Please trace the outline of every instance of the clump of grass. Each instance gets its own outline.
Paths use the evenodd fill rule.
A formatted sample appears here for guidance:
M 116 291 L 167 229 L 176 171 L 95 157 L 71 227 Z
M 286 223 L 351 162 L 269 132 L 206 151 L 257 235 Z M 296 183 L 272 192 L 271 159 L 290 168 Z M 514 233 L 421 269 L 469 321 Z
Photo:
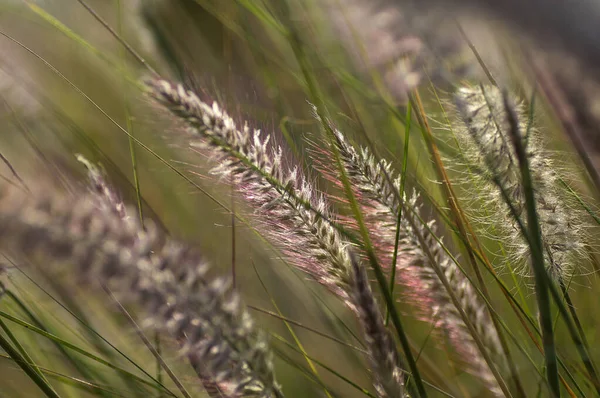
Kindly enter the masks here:
M 434 1 L 347 0 L 231 2 L 174 0 L 141 3 L 147 27 L 119 15 L 116 30 L 103 13 L 78 0 L 107 36 L 118 41 L 122 63 L 116 63 L 105 40 L 87 42 L 87 36 L 51 15 L 44 6 L 27 2 L 23 9 L 115 70 L 101 70 L 102 79 L 89 79 L 96 62 L 61 73 L 63 65 L 1 31 L 0 35 L 35 57 L 128 138 L 139 216 L 128 212 L 119 191 L 100 167 L 77 155 L 88 170 L 88 193 L 75 189 L 76 198 L 34 188 L 40 179 L 20 176 L 25 159 L 16 168 L 8 161 L 17 157 L 3 148 L 1 158 L 9 187 L 0 188 L 0 248 L 14 259 L 37 260 L 55 267 L 70 265 L 77 282 L 100 285 L 132 307 L 118 306 L 153 356 L 153 363 L 133 364 L 144 376 L 133 375 L 102 347 L 119 350 L 100 335 L 83 315 L 87 302 L 71 302 L 76 289 L 51 281 L 60 299 L 80 311 L 58 328 L 42 311 L 46 303 L 22 303 L 17 264 L 0 281 L 0 357 L 12 360 L 47 396 L 58 398 L 75 385 L 96 396 L 148 396 L 148 386 L 165 396 L 176 396 L 166 385 L 172 382 L 186 398 L 192 396 L 167 365 L 179 348 L 183 360 L 176 370 L 193 369 L 198 377 L 188 378 L 212 397 L 307 395 L 294 389 L 310 379 L 327 397 L 347 396 L 336 391 L 345 387 L 369 397 L 492 396 L 587 396 L 600 388 L 587 336 L 596 324 L 594 317 L 579 318 L 576 311 L 596 308 L 586 300 L 594 294 L 568 287 L 584 267 L 582 251 L 592 236 L 584 236 L 579 214 L 563 197 L 556 168 L 522 106 L 495 86 L 480 85 L 471 60 L 477 59 L 489 82 L 512 80 L 518 61 L 497 34 L 476 38 L 475 42 L 494 45 L 482 49 L 469 40 L 480 32 L 481 20 L 455 19 Z M 217 256 L 231 250 L 232 271 L 239 284 L 217 277 L 195 250 L 167 236 L 160 218 L 174 231 L 187 222 L 169 216 L 187 211 L 185 195 L 172 198 L 180 178 L 206 193 L 166 158 L 147 115 L 148 106 L 167 115 L 167 132 L 186 126 L 193 151 L 209 155 L 212 168 L 207 183 L 230 185 L 243 201 L 231 197 L 232 209 L 213 196 L 231 223 L 231 247 L 223 242 L 220 232 L 206 243 Z M 53 150 L 82 151 L 103 159 L 116 171 L 123 163 L 120 139 L 96 140 L 95 131 L 112 132 L 88 111 L 79 116 L 62 91 L 47 93 L 37 81 L 28 87 L 43 106 L 30 107 L 37 117 L 7 104 L 7 117 L 62 184 L 75 187 Z M 455 197 L 437 150 L 451 149 L 432 140 L 429 119 L 448 98 L 447 90 L 466 76 L 473 81 L 456 90 L 454 116 L 439 123 L 459 133 L 461 153 L 445 152 L 469 162 L 470 196 L 479 194 L 490 212 L 489 222 L 500 228 L 509 266 L 530 263 L 535 275 L 539 324 L 529 308 L 529 297 L 512 295 L 521 282 L 519 275 L 482 274 L 479 267 L 490 265 L 485 249 Z M 278 312 L 249 308 L 283 321 L 299 350 L 271 329 L 271 334 L 287 347 L 272 345 L 254 325 L 234 287 L 254 295 L 250 279 L 237 278 L 254 259 L 255 247 L 245 252 L 245 227 L 237 228 L 238 212 L 250 209 L 250 226 L 283 253 L 285 259 L 326 288 L 313 293 L 318 305 L 290 294 L 287 283 L 272 287 L 259 278 Z M 546 77 L 559 67 L 538 62 L 533 69 L 551 106 L 571 102 L 556 111 L 564 128 L 571 122 L 593 133 L 593 85 L 580 94 L 571 74 Z M 295 159 L 273 142 L 275 136 L 236 122 L 217 100 L 213 105 L 200 99 L 198 87 L 205 91 L 249 94 L 234 105 L 236 111 L 249 104 L 252 116 L 266 105 L 293 148 Z M 299 97 L 305 110 L 306 96 L 315 106 L 328 141 L 307 159 L 298 132 L 310 125 L 293 106 Z M 327 295 L 339 299 L 350 311 L 302 314 L 331 328 L 325 332 L 285 312 L 329 306 Z M 348 117 L 368 138 L 370 149 L 354 146 L 327 118 Z M 341 187 L 346 197 L 336 203 L 305 170 L 303 161 L 319 163 L 318 171 Z M 193 233 L 224 224 L 208 206 L 200 206 L 185 214 L 202 221 Z M 145 46 L 143 58 L 123 36 L 124 30 L 151 33 L 153 45 Z M 356 366 L 328 345 L 315 344 L 315 335 L 363 355 L 365 366 Z M 94 347 L 82 349 L 63 338 L 74 318 Z M 64 374 L 60 356 L 49 356 L 39 338 L 51 339 L 76 375 Z M 139 311 L 155 334 L 154 343 L 147 339 L 128 311 Z M 438 192 L 433 183 L 421 185 L 430 176 L 429 155 L 446 189 Z M 153 76 L 140 84 L 138 71 L 127 65 L 126 52 Z M 394 170 L 395 145 L 404 144 L 402 177 Z M 155 169 L 153 157 L 177 173 L 176 181 Z M 405 194 L 406 175 L 415 176 L 419 193 Z M 462 267 L 461 248 L 467 253 L 477 284 Z M 421 197 L 438 209 L 439 220 L 431 221 Z M 370 375 L 374 389 L 364 388 L 353 377 Z M 507 313 L 494 293 L 500 289 L 514 313 Z M 87 368 L 64 351 L 73 349 L 86 357 Z M 123 378 L 115 378 L 95 368 L 99 364 L 113 368 Z M 562 85 L 566 98 L 552 97 L 552 83 Z M 167 66 L 183 85 L 161 78 Z M 593 217 L 594 207 L 570 190 Z M 344 321 L 354 315 L 360 336 Z M 296 350 L 308 364 L 310 370 L 288 353 Z M 352 216 L 335 213 L 343 205 L 351 206 Z M 369 279 L 368 264 L 372 265 L 378 288 Z M 277 357 L 277 382 L 271 358 L 271 348 Z M 285 293 L 285 310 L 273 300 Z M 506 49 L 506 59 L 495 59 L 499 47 Z M 572 361 L 571 348 L 575 347 L 582 363 Z M 574 347 L 562 338 L 565 325 Z M 454 231 L 458 244 L 444 244 Z M 125 182 L 129 173 L 122 169 L 118 181 Z M 117 1 L 119 14 L 130 6 Z M 67 130 L 83 141 L 66 139 Z M 346 337 L 356 338 L 362 348 L 348 342 Z M 58 140 L 45 138 L 55 128 Z M 442 339 L 451 355 L 439 350 Z M 499 16 L 506 4 L 493 6 Z M 156 365 L 156 377 L 145 369 Z M 121 340 L 121 325 L 113 338 Z M 434 332 L 422 337 L 422 327 Z M 424 137 L 413 136 L 420 126 Z

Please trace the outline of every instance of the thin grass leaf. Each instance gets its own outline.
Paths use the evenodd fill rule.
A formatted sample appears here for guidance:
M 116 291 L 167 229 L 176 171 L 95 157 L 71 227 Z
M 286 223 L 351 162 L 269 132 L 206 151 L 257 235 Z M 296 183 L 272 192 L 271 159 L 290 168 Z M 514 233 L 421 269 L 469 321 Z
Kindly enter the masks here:
M 309 367 L 320 384 L 325 385 L 322 381 L 315 366 L 309 358 L 307 353 L 304 347 L 296 334 L 293 329 L 288 322 L 284 320 L 284 322 L 294 341 L 300 351 L 306 360 Z M 256 274 L 263 289 L 269 297 L 269 299 L 281 318 L 282 315 L 280 310 L 274 299 L 267 288 L 258 271 L 256 267 L 253 262 L 253 268 Z M 324 387 L 324 391 L 325 395 L 331 398 L 331 394 L 327 388 L 328 387 Z
M 1 333 L 0 335 L 0 346 L 8 355 L 12 359 L 16 362 L 16 363 L 27 375 L 40 389 L 48 398 L 60 398 L 57 393 L 44 377 L 40 375 L 36 367 L 28 362 L 10 343 Z
M 57 344 L 60 344 L 63 348 L 71 350 L 107 367 L 115 370 L 134 380 L 147 386 L 161 391 L 171 396 L 175 397 L 176 395 L 168 390 L 166 387 L 153 383 L 138 376 L 114 364 L 113 362 L 105 360 L 96 355 L 61 338 L 11 315 L 0 310 L 0 316 L 8 320 L 28 329 L 37 334 L 48 339 Z

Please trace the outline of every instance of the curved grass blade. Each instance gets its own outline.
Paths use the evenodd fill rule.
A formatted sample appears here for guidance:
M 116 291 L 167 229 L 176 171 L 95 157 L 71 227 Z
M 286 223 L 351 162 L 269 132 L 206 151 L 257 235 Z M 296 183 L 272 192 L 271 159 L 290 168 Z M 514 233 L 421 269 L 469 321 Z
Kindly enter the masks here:
M 103 377 L 92 370 L 87 365 L 70 354 L 61 344 L 56 341 L 52 340 L 53 343 L 62 355 L 85 379 L 94 380 L 100 380 L 104 382 Z M 30 319 L 34 326 L 36 326 L 40 329 L 50 333 L 50 332 L 32 311 L 27 307 L 23 301 L 10 290 L 5 291 L 7 298 L 11 299 L 24 314 Z M 104 395 L 102 391 L 99 392 Z
M 536 204 L 533 183 L 529 167 L 528 157 L 519 135 L 518 119 L 514 114 L 514 109 L 507 103 L 508 99 L 505 95 L 504 100 L 510 126 L 509 131 L 519 164 L 523 185 L 527 215 L 527 231 L 532 258 L 531 262 L 534 274 L 536 295 L 540 316 L 540 320 L 545 358 L 546 371 L 551 394 L 556 397 L 560 397 L 560 391 L 554 334 L 550 309 L 549 285 L 552 283 L 545 270 L 540 226 L 536 211 Z
M 81 348 L 39 328 L 0 310 L 0 317 L 4 318 L 36 333 L 52 341 L 54 341 L 60 344 L 64 347 L 91 359 L 100 364 L 108 367 L 118 372 L 126 375 L 145 385 L 162 391 L 175 398 L 177 396 L 163 386 L 156 384 L 156 385 L 135 375 L 134 374 L 115 365 L 111 362 L 105 360 Z
M 298 348 L 306 360 L 309 367 L 314 376 L 324 387 L 324 393 L 330 398 L 332 398 L 330 392 L 322 381 L 320 377 L 316 368 L 310 359 L 304 347 L 296 334 L 293 329 L 288 322 L 284 320 L 286 326 Z M 276 310 L 280 317 L 282 317 L 282 314 L 272 295 L 270 293 L 260 275 L 254 263 L 252 263 L 253 268 L 256 274 L 263 289 L 269 297 L 269 299 Z
M 1 333 L 0 335 L 0 347 L 7 353 L 10 358 L 14 360 L 17 364 L 27 375 L 40 389 L 47 397 L 52 398 L 61 398 L 54 389 L 39 372 L 36 367 L 27 361 L 18 350 L 13 347 L 5 338 Z M 1 320 L 0 322 L 4 330 L 4 324 Z

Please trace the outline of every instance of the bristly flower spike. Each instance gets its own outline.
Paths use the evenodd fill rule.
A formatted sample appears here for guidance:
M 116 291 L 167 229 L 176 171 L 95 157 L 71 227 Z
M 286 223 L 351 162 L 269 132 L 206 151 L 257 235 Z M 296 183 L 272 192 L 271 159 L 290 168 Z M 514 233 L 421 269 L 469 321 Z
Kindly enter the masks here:
M 300 175 L 298 169 L 284 169 L 281 149 L 270 145 L 270 135 L 262 137 L 259 130 L 252 131 L 246 123 L 240 130 L 233 119 L 215 103 L 211 106 L 201 101 L 196 94 L 165 80 L 149 80 L 148 85 L 152 96 L 189 126 L 189 131 L 201 141 L 193 144 L 208 148 L 217 153 L 215 161 L 218 165 L 212 171 L 215 175 L 232 178 L 237 189 L 259 216 L 258 221 L 265 224 L 264 230 L 298 268 L 306 272 L 343 299 L 352 308 L 348 293 L 351 280 L 351 266 L 347 248 L 347 244 L 332 224 L 332 216 L 325 201 L 308 180 Z
M 502 363 L 501 346 L 485 303 L 481 300 L 472 285 L 435 237 L 435 224 L 432 220 L 426 225 L 422 224 L 416 193 L 410 199 L 405 196 L 401 204 L 400 197 L 401 180 L 390 163 L 384 160 L 378 161 L 366 147 L 355 149 L 338 129 L 332 126 L 336 136 L 336 145 L 371 233 L 378 238 L 378 254 L 383 264 L 391 264 L 395 243 L 398 211 L 402 208 L 398 247 L 397 280 L 404 286 L 405 298 L 416 304 L 426 316 L 427 321 L 435 320 L 439 330 L 443 331 L 468 366 L 469 371 L 480 378 L 490 390 L 500 397 L 501 393 L 497 381 L 486 362 L 472 336 L 470 331 L 441 280 L 433 268 L 438 267 L 448 281 L 453 293 L 487 350 L 498 362 Z M 337 182 L 336 177 L 325 171 L 329 178 Z
M 506 105 L 502 92 L 498 87 L 486 85 L 472 87 L 468 86 L 459 88 L 455 95 L 456 108 L 463 127 L 457 129 L 468 160 L 475 166 L 484 171 L 482 178 L 483 193 L 508 219 L 502 226 L 509 238 L 506 243 L 518 260 L 526 263 L 529 255 L 529 247 L 521 233 L 516 215 L 525 226 L 527 218 L 523 216 L 526 211 L 523 187 L 518 163 L 511 140 Z M 557 174 L 550 159 L 544 152 L 535 130 L 527 123 L 528 118 L 522 106 L 513 101 L 508 101 L 515 107 L 513 113 L 518 119 L 520 131 L 517 132 L 527 150 L 535 193 L 535 198 L 545 255 L 545 261 L 549 274 L 556 279 L 567 280 L 573 272 L 574 260 L 583 252 L 582 230 L 577 211 L 569 207 L 560 194 Z M 506 199 L 508 199 L 516 214 L 512 214 Z
M 216 383 L 227 388 L 230 395 L 271 398 L 282 398 L 283 394 L 275 379 L 268 347 L 263 335 L 255 329 L 252 320 L 229 283 L 222 279 L 210 279 L 207 275 L 208 267 L 194 251 L 179 243 L 159 234 L 155 225 L 147 220 L 144 230 L 136 221 L 121 218 L 113 210 L 98 208 L 96 198 L 82 194 L 72 201 L 61 197 L 36 196 L 34 200 L 8 188 L 0 191 L 0 245 L 19 254 L 33 254 L 38 253 L 61 262 L 67 261 L 73 265 L 77 275 L 91 281 L 98 281 L 120 294 L 124 300 L 135 301 L 145 309 L 151 326 L 162 328 L 176 338 L 185 335 L 184 354 L 198 358 L 202 369 L 196 371 L 208 372 Z

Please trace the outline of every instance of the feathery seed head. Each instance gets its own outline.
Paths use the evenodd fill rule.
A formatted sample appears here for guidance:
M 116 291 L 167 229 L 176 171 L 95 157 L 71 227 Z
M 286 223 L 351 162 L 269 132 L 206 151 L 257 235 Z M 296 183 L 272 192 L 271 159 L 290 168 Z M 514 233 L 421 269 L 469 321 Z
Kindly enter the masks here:
M 404 390 L 404 374 L 394 340 L 389 331 L 385 326 L 381 312 L 371 290 L 366 270 L 354 255 L 351 255 L 353 278 L 351 298 L 354 303 L 362 329 L 370 359 L 376 389 L 380 398 L 390 398 L 394 397 L 403 398 L 407 396 Z
M 400 200 L 401 181 L 390 164 L 384 160 L 378 161 L 367 148 L 356 149 L 332 126 L 336 134 L 336 143 L 343 163 L 372 235 L 377 236 L 380 243 L 379 255 L 382 264 L 391 264 L 395 245 L 398 212 L 402 209 L 402 218 L 398 238 L 397 279 L 404 287 L 403 291 L 408 293 L 407 299 L 415 303 L 425 316 L 426 321 L 435 321 L 440 330 L 445 333 L 459 354 L 469 365 L 468 369 L 482 380 L 490 390 L 500 395 L 498 384 L 479 350 L 465 322 L 435 270 L 436 267 L 445 277 L 461 307 L 489 352 L 500 358 L 501 348 L 498 336 L 493 326 L 486 304 L 480 299 L 475 289 L 435 236 L 436 229 L 434 221 L 422 224 L 416 193 L 409 199 L 405 196 Z M 333 181 L 338 180 L 329 173 Z
M 388 88 L 397 101 L 405 103 L 411 91 L 420 85 L 427 78 L 435 82 L 438 87 L 468 76 L 472 76 L 477 69 L 471 52 L 454 22 L 450 22 L 446 13 L 436 12 L 423 8 L 418 2 L 406 1 L 399 3 L 386 0 L 334 0 L 327 2 L 331 24 L 360 71 L 372 73 L 376 72 L 382 77 Z
M 109 184 L 103 171 L 97 166 L 80 154 L 76 154 L 77 160 L 85 166 L 88 171 L 88 177 L 90 184 L 90 191 L 95 194 L 100 202 L 100 205 L 113 210 L 122 218 L 128 217 L 125 204 L 124 204 L 116 190 Z
M 528 125 L 528 117 L 520 104 L 510 104 L 517 101 L 506 101 L 503 93 L 496 87 L 482 85 L 478 87 L 461 87 L 454 96 L 458 115 L 464 127 L 457 129 L 468 161 L 474 166 L 483 171 L 483 193 L 491 203 L 508 216 L 508 221 L 499 227 L 505 228 L 506 243 L 518 260 L 523 261 L 529 258 L 529 248 L 519 229 L 517 220 L 511 214 L 510 208 L 502 194 L 503 189 L 517 214 L 525 226 L 527 221 L 523 186 L 518 162 L 511 139 L 508 111 L 517 117 L 519 129 L 517 133 L 526 149 L 531 170 L 535 193 L 536 207 L 542 235 L 547 269 L 553 277 L 566 279 L 573 271 L 573 263 L 583 250 L 582 232 L 577 211 L 569 207 L 567 203 L 561 196 L 557 174 L 551 161 L 545 153 L 534 128 Z M 514 107 L 506 110 L 506 106 Z
M 21 193 L 9 188 L 0 191 L 0 245 L 19 253 L 36 253 L 72 264 L 79 275 L 90 281 L 99 281 L 122 295 L 124 299 L 134 300 L 144 307 L 150 318 L 149 324 L 162 327 L 176 338 L 185 338 L 184 353 L 200 358 L 203 368 L 219 385 L 227 386 L 231 393 L 245 396 L 278 397 L 283 396 L 274 378 L 270 356 L 263 335 L 254 329 L 250 318 L 230 284 L 220 279 L 210 280 L 206 276 L 208 267 L 194 251 L 159 234 L 150 221 L 143 230 L 135 220 L 121 218 L 113 209 L 97 208 L 95 197 L 83 195 L 74 200 L 57 197 L 42 196 L 35 199 L 25 198 Z
M 272 147 L 269 134 L 263 138 L 259 130 L 252 131 L 246 123 L 242 129 L 238 129 L 235 122 L 216 103 L 211 107 L 204 103 L 192 92 L 164 80 L 149 80 L 150 95 L 188 125 L 192 133 L 200 139 L 200 144 L 217 152 L 215 162 L 219 165 L 212 169 L 214 175 L 233 177 L 235 187 L 252 207 L 258 216 L 257 220 L 265 226 L 264 230 L 289 257 L 296 266 L 309 274 L 340 297 L 352 308 L 347 292 L 351 279 L 351 266 L 346 244 L 332 224 L 332 217 L 324 200 L 307 179 L 300 176 L 297 168 L 287 169 L 282 165 L 281 149 Z

